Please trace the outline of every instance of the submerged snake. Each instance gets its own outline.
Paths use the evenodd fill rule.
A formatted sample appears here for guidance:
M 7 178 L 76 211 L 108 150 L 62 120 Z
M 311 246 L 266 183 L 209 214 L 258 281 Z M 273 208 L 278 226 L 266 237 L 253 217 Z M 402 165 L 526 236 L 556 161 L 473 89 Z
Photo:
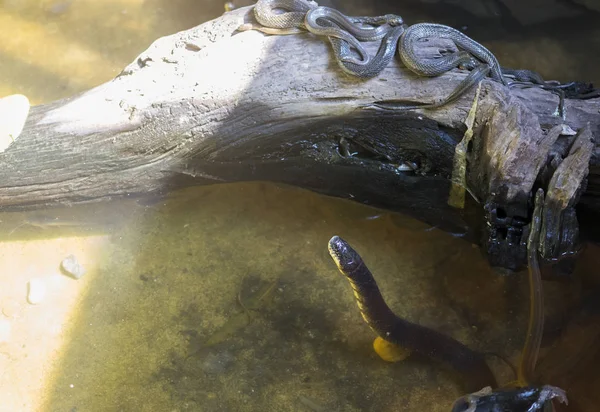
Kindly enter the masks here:
M 564 390 L 551 385 L 535 386 L 534 373 L 543 334 L 544 320 L 544 309 L 542 283 L 538 257 L 539 240 L 542 222 L 542 212 L 544 200 L 544 193 L 543 189 L 538 189 L 534 198 L 534 207 L 527 244 L 528 270 L 528 276 L 530 291 L 530 308 L 528 328 L 526 337 L 517 374 L 517 380 L 506 385 L 500 390 L 493 392 L 490 387 L 462 397 L 456 400 L 452 408 L 452 412 L 469 412 L 505 410 L 534 412 L 542 409 L 555 411 L 551 401 L 556 398 L 559 402 L 568 404 L 568 399 Z
M 328 247 L 331 256 L 341 273 L 345 276 L 352 286 L 357 303 L 363 318 L 370 328 L 383 339 L 394 344 L 431 358 L 448 364 L 465 376 L 467 385 L 473 391 L 478 390 L 485 386 L 496 387 L 496 379 L 485 361 L 484 355 L 470 349 L 458 341 L 437 331 L 405 320 L 393 313 L 384 300 L 373 276 L 358 253 L 345 241 L 335 235 L 329 242 Z
M 329 253 L 339 270 L 348 280 L 353 290 L 361 315 L 370 328 L 385 341 L 450 365 L 464 375 L 469 390 L 474 392 L 457 399 L 452 406 L 452 412 L 507 411 L 525 411 L 532 412 L 540 410 L 546 403 L 555 398 L 561 402 L 568 403 L 566 393 L 560 388 L 551 385 L 533 386 L 532 379 L 543 330 L 543 301 L 541 297 L 541 280 L 537 258 L 537 246 L 541 223 L 541 212 L 543 200 L 543 191 L 539 190 L 535 198 L 535 207 L 528 244 L 529 251 L 531 299 L 530 318 L 527 337 L 523 350 L 516 384 L 518 388 L 511 388 L 509 384 L 495 391 L 496 381 L 491 370 L 485 361 L 484 354 L 472 350 L 456 340 L 429 328 L 405 320 L 393 313 L 384 300 L 373 276 L 358 253 L 345 241 L 337 236 L 331 238 L 328 245 Z
M 544 304 L 541 274 L 538 258 L 539 241 L 542 223 L 542 212 L 544 200 L 544 191 L 539 188 L 535 195 L 534 202 L 534 209 L 531 223 L 530 232 L 527 242 L 528 276 L 530 291 L 530 310 L 528 328 L 526 339 L 522 352 L 520 364 L 518 370 L 517 383 L 522 386 L 532 385 L 534 378 L 534 372 L 537 361 L 543 333 L 544 323 Z
M 538 251 L 544 196 L 544 190 L 540 189 L 535 193 L 534 208 L 527 244 L 529 271 L 530 301 L 530 312 L 527 336 L 522 352 L 516 380 L 495 391 L 496 381 L 492 372 L 484 359 L 484 354 L 474 351 L 452 338 L 430 329 L 398 317 L 387 305 L 381 294 L 374 277 L 358 253 L 345 241 L 337 236 L 331 238 L 328 245 L 329 252 L 339 270 L 351 284 L 361 315 L 370 328 L 382 339 L 392 344 L 449 364 L 465 376 L 467 384 L 474 392 L 459 398 L 452 407 L 452 412 L 470 412 L 499 410 L 538 411 L 554 397 L 564 403 L 569 403 L 563 389 L 549 385 L 535 386 L 534 372 L 543 333 L 544 317 L 543 295 L 538 256 Z

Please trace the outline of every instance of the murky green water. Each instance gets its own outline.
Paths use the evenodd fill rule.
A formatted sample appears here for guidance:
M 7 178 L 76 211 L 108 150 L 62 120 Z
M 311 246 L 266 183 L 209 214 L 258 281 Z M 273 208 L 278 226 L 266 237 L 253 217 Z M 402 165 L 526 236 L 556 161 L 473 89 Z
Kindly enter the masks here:
M 65 328 L 67 340 L 52 361 L 43 389 L 40 411 L 447 411 L 453 400 L 461 395 L 460 378 L 448 369 L 416 356 L 396 365 L 384 362 L 372 351 L 373 334 L 361 318 L 348 282 L 340 275 L 327 252 L 327 241 L 334 235 L 341 235 L 359 251 L 373 272 L 390 306 L 403 317 L 449 334 L 477 350 L 496 352 L 517 362 L 527 323 L 527 283 L 523 275 L 505 279 L 491 272 L 478 250 L 465 242 L 406 217 L 290 187 L 263 183 L 244 183 L 195 188 L 178 191 L 150 206 L 124 200 L 103 207 L 46 212 L 74 225 L 25 225 L 29 215 L 4 215 L 0 224 L 5 242 L 103 234 L 107 241 L 90 260 L 90 277 Z M 109 80 L 159 36 L 182 30 L 221 14 L 223 5 L 217 2 L 169 1 L 77 1 L 67 2 L 5 1 L 0 11 L 0 24 L 22 40 L 0 47 L 4 64 L 0 68 L 0 94 L 25 93 L 35 104 L 70 95 Z M 572 313 L 581 282 L 566 285 L 546 283 L 549 345 L 557 338 Z M 9 357 L 0 359 L 15 369 L 41 341 L 27 342 Z M 590 410 L 587 386 L 593 378 L 573 389 L 579 397 L 573 402 L 583 410 Z M 588 252 L 578 269 L 578 275 L 592 284 L 593 259 Z M 510 371 L 500 360 L 489 359 L 502 384 L 513 379 Z M 23 411 L 31 410 L 33 402 L 22 392 Z M 38 42 L 45 37 L 53 45 L 42 53 Z M 39 305 L 36 310 L 53 310 Z M 519 61 L 527 61 L 526 51 Z

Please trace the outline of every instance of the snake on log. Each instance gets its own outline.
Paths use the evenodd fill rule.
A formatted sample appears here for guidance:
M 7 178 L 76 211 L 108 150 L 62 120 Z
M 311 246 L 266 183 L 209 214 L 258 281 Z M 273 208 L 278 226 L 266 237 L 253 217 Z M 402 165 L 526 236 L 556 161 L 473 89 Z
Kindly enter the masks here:
M 362 79 L 368 79 L 377 76 L 387 67 L 397 50 L 399 57 L 407 69 L 420 76 L 429 77 L 438 76 L 457 67 L 470 70 L 469 74 L 459 83 L 449 95 L 437 102 L 413 105 L 393 101 L 377 102 L 367 107 L 388 110 L 407 110 L 420 108 L 435 109 L 454 101 L 472 87 L 490 75 L 492 79 L 506 86 L 540 87 L 556 93 L 560 99 L 558 112 L 563 113 L 564 93 L 561 89 L 562 85 L 544 81 L 539 74 L 529 70 L 516 70 L 501 67 L 494 54 L 482 45 L 456 29 L 444 25 L 431 23 L 419 23 L 408 27 L 400 16 L 392 14 L 373 17 L 362 16 L 356 17 L 347 16 L 333 8 L 319 6 L 314 1 L 302 0 L 258 0 L 254 8 L 254 16 L 259 24 L 243 24 L 238 31 L 257 30 L 269 34 L 283 35 L 296 34 L 308 31 L 319 36 L 327 37 L 332 47 L 336 62 L 342 71 L 352 76 Z M 452 40 L 460 51 L 456 53 L 447 54 L 435 59 L 424 60 L 419 58 L 416 48 L 424 38 L 437 37 Z M 381 40 L 377 54 L 371 58 L 362 46 L 360 42 Z M 275 12 L 282 9 L 283 13 Z
M 397 50 L 400 58 L 408 69 L 421 76 L 437 76 L 459 66 L 472 69 L 472 74 L 466 77 L 447 98 L 438 103 L 422 106 L 432 108 L 442 106 L 457 98 L 472 86 L 491 73 L 493 79 L 505 85 L 508 83 L 503 76 L 500 65 L 492 53 L 483 46 L 457 30 L 444 25 L 425 23 L 406 26 L 401 17 L 396 15 L 389 15 L 374 17 L 349 17 L 334 9 L 326 7 L 319 7 L 316 3 L 302 0 L 258 0 L 254 8 L 254 16 L 260 25 L 245 25 L 238 30 L 256 29 L 269 34 L 295 34 L 305 30 L 314 34 L 327 37 L 331 43 L 337 63 L 344 72 L 362 79 L 376 77 L 390 62 Z M 414 49 L 423 38 L 432 36 L 443 37 L 454 41 L 462 51 L 444 56 L 434 61 L 421 61 Z M 378 52 L 371 58 L 359 43 L 365 41 L 373 41 L 382 39 Z M 276 13 L 276 9 L 283 9 L 284 13 Z M 360 58 L 354 57 L 356 52 Z M 372 26 L 365 29 L 365 25 Z

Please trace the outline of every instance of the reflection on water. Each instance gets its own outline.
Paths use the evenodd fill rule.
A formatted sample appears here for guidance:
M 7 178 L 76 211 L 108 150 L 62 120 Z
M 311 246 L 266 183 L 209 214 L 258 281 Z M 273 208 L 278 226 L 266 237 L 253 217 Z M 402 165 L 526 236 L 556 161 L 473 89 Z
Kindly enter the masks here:
M 0 305 L 3 313 L 0 326 L 0 411 L 50 411 L 87 410 L 302 411 L 445 411 L 461 393 L 461 378 L 450 369 L 414 355 L 397 365 L 384 362 L 371 350 L 374 336 L 360 315 L 350 288 L 328 256 L 327 243 L 333 234 L 342 236 L 356 248 L 372 270 L 389 305 L 401 316 L 451 335 L 475 350 L 495 352 L 517 363 L 527 324 L 528 286 L 525 276 L 505 278 L 492 273 L 478 250 L 465 242 L 407 217 L 284 186 L 260 183 L 246 183 L 186 189 L 148 203 L 128 200 L 105 204 L 1 215 Z M 70 95 L 112 78 L 156 38 L 220 15 L 224 5 L 218 2 L 117 0 L 105 1 L 5 1 L 0 9 L 0 26 L 14 34 L 1 42 L 0 95 L 21 92 L 36 104 Z M 597 283 L 591 274 L 595 263 L 593 247 L 582 259 L 575 283 L 546 283 L 547 331 L 540 367 L 544 376 L 569 375 L 570 402 L 581 410 L 593 410 L 593 387 L 598 381 L 585 375 L 597 363 L 598 321 L 594 305 L 580 304 L 586 285 Z M 80 280 L 68 278 L 58 270 L 61 259 L 73 253 L 88 270 Z M 35 306 L 25 302 L 27 281 L 40 278 L 46 288 L 45 298 Z M 514 380 L 511 370 L 498 359 L 488 359 L 501 384 Z M 561 332 L 570 330 L 579 338 L 561 338 Z M 572 356 L 584 347 L 587 357 Z M 572 355 L 565 366 L 564 351 Z

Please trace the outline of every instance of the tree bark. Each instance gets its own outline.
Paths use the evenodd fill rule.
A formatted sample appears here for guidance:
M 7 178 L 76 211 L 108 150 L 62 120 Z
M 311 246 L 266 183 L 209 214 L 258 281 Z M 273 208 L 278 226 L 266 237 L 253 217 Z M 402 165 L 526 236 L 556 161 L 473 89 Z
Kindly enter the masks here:
M 475 89 L 441 109 L 384 112 L 364 108 L 375 101 L 400 100 L 429 103 L 449 94 L 467 74 L 457 69 L 436 78 L 420 78 L 403 67 L 398 58 L 376 78 L 364 82 L 339 71 L 327 41 L 309 34 L 270 37 L 259 32 L 236 32 L 252 8 L 245 7 L 186 31 L 158 39 L 114 80 L 70 98 L 32 108 L 22 134 L 0 157 L 0 210 L 9 211 L 100 201 L 119 196 L 141 196 L 187 185 L 248 180 L 269 180 L 293 184 L 324 193 L 407 213 L 447 230 L 464 232 L 468 238 L 478 239 L 481 229 L 469 216 L 469 207 L 449 206 L 448 198 L 456 172 L 455 149 L 467 129 L 464 122 L 474 102 Z M 489 80 L 482 82 L 473 129 L 473 138 L 467 156 L 465 182 L 469 191 L 480 204 L 521 205 L 560 138 L 549 138 L 548 130 L 561 123 L 577 131 L 587 125 L 593 137 L 600 135 L 600 99 L 566 100 L 564 120 L 554 115 L 559 98 L 549 92 L 533 88 L 516 90 Z M 598 186 L 594 177 L 600 166 L 600 152 L 596 145 L 591 160 L 592 169 L 587 192 L 580 201 L 594 213 L 600 211 Z M 426 58 L 436 58 L 440 50 L 456 49 L 452 42 L 432 38 L 420 51 Z M 340 156 L 340 142 L 345 140 L 354 156 Z M 416 165 L 415 172 L 399 171 L 403 161 Z M 376 46 L 368 45 L 372 54 Z

